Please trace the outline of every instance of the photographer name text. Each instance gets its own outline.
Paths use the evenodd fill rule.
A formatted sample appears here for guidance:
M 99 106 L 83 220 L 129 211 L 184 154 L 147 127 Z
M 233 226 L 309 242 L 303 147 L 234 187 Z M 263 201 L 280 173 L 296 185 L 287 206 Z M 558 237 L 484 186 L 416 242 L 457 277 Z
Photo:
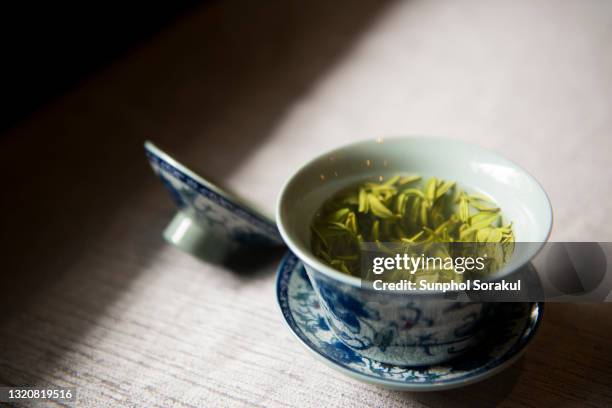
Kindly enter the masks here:
M 422 279 L 417 282 L 406 280 L 402 280 L 395 282 L 385 282 L 382 280 L 376 280 L 371 283 L 375 290 L 410 291 L 440 291 L 444 292 L 453 291 L 521 291 L 521 281 L 519 280 L 512 282 L 502 280 L 498 282 L 487 282 L 479 280 L 469 280 L 458 282 L 452 280 L 449 282 L 432 282 Z

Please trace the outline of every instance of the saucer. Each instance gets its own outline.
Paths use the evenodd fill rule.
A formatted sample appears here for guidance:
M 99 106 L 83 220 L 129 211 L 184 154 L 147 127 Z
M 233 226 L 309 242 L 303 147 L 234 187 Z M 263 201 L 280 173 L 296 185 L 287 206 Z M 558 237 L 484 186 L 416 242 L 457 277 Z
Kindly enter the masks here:
M 542 319 L 543 303 L 500 303 L 488 335 L 485 340 L 472 351 L 448 362 L 432 366 L 410 367 L 398 366 L 381 363 L 362 356 L 342 343 L 332 332 L 321 312 L 319 302 L 301 262 L 293 253 L 289 252 L 283 259 L 277 273 L 276 284 L 277 300 L 286 323 L 295 336 L 321 361 L 331 367 L 357 380 L 387 388 L 406 391 L 434 391 L 455 388 L 471 384 L 488 378 L 512 365 L 521 355 L 536 332 Z
M 274 220 L 255 209 L 250 204 L 210 182 L 184 166 L 152 143 L 148 141 L 144 145 L 146 155 L 153 170 L 163 183 L 179 210 L 164 232 L 165 239 L 188 252 L 195 253 L 210 243 L 218 248 L 222 246 L 230 248 L 246 245 L 280 246 L 284 245 Z

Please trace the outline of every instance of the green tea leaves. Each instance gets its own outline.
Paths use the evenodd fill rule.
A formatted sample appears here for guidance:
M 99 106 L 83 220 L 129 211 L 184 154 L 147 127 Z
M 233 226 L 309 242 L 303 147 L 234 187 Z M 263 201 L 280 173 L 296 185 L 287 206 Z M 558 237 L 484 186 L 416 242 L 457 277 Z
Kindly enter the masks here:
M 435 198 L 437 199 L 441 197 L 445 194 L 452 188 L 455 186 L 455 182 L 447 181 L 443 181 L 437 189 L 436 191 Z
M 375 195 L 369 193 L 368 198 L 369 207 L 372 213 L 377 217 L 385 219 L 386 218 L 390 218 L 395 215 L 386 207 L 381 202 Z
M 421 180 L 421 176 L 416 175 L 412 175 L 410 176 L 406 176 L 400 177 L 400 178 L 397 183 L 399 186 L 403 186 Z
M 345 273 L 359 276 L 361 243 L 373 241 L 382 252 L 392 252 L 383 243 L 396 242 L 411 245 L 426 245 L 450 243 L 502 244 L 498 250 L 500 259 L 494 254 L 490 260 L 490 264 L 500 264 L 511 257 L 514 246 L 513 224 L 501 225 L 502 216 L 499 207 L 489 198 L 480 194 L 465 194 L 454 181 L 441 180 L 434 177 L 424 180 L 418 175 L 396 175 L 378 183 L 369 180 L 341 191 L 327 200 L 315 217 L 311 230 L 312 249 L 314 254 L 329 265 Z M 428 278 L 445 280 L 454 275 L 442 271 L 427 271 Z
M 362 213 L 363 213 L 367 212 L 369 208 L 368 201 L 368 196 L 366 191 L 364 188 L 360 188 L 359 191 L 358 203 L 359 203 L 358 211 Z
M 469 208 L 467 196 L 462 192 L 459 197 L 458 210 L 459 219 L 464 223 L 467 223 L 469 219 Z
M 428 200 L 432 203 L 435 201 L 436 197 L 437 180 L 435 177 L 431 177 L 426 184 L 425 189 L 425 195 Z
M 328 221 L 333 222 L 343 222 L 351 211 L 350 210 L 349 208 L 342 208 L 334 212 L 328 217 Z
M 400 176 L 398 175 L 395 176 L 390 178 L 382 184 L 385 186 L 392 186 L 396 184 L 400 179 Z
M 489 204 L 485 204 L 479 201 L 473 200 L 469 200 L 470 205 L 476 209 L 482 211 L 487 211 L 492 212 L 499 211 L 499 208 L 491 205 Z

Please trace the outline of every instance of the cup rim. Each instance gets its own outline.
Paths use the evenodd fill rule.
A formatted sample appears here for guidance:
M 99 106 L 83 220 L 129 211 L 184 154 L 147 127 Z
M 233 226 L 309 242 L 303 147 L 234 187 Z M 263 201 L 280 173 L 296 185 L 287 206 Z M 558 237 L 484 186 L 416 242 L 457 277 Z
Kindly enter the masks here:
M 144 144 L 145 150 L 156 156 L 160 159 L 166 162 L 179 171 L 202 185 L 207 189 L 222 197 L 237 207 L 242 209 L 270 223 L 274 224 L 274 218 L 259 207 L 233 192 L 227 190 L 227 188 L 223 188 L 192 170 L 175 159 L 169 154 L 162 150 L 149 140 L 145 140 Z
M 314 163 L 323 158 L 361 145 L 368 144 L 382 140 L 405 141 L 435 141 L 465 146 L 487 153 L 507 162 L 523 173 L 532 180 L 544 198 L 548 215 L 547 224 L 544 228 L 545 232 L 542 240 L 537 242 L 537 248 L 528 255 L 524 261 L 511 270 L 501 270 L 481 280 L 490 281 L 504 278 L 520 270 L 534 258 L 540 251 L 549 238 L 552 230 L 553 222 L 553 211 L 549 196 L 540 183 L 532 174 L 512 160 L 498 153 L 475 144 L 455 139 L 436 137 L 410 136 L 390 136 L 364 139 L 337 147 L 322 153 L 309 160 L 293 173 L 283 186 L 277 200 L 276 211 L 276 220 L 278 229 L 285 243 L 294 254 L 305 264 L 309 266 L 314 270 L 332 279 L 354 287 L 359 287 L 365 290 L 383 292 L 363 285 L 361 278 L 345 274 L 327 265 L 314 256 L 310 250 L 299 243 L 292 232 L 287 228 L 282 209 L 287 199 L 287 192 L 292 183 Z M 452 291 L 444 292 L 440 290 L 430 291 L 418 291 L 398 290 L 391 293 L 408 294 L 415 296 L 426 296 L 447 294 Z

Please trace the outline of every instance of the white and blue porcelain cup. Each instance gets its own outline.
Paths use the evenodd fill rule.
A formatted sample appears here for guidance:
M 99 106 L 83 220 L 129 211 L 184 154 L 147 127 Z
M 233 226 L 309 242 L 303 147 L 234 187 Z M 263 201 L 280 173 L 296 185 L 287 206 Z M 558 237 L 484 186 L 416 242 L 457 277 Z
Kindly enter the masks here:
M 273 247 L 282 247 L 283 243 L 273 218 L 256 208 L 251 204 L 195 173 L 149 141 L 144 145 L 147 158 L 153 170 L 163 183 L 178 208 L 176 215 L 166 228 L 163 235 L 166 240 L 184 251 L 212 261 L 225 261 L 244 248 L 259 249 Z
M 362 285 L 360 279 L 337 271 L 315 257 L 310 250 L 310 224 L 316 212 L 325 200 L 339 190 L 367 178 L 376 179 L 399 173 L 419 174 L 457 181 L 465 190 L 483 193 L 493 198 L 501 207 L 505 218 L 504 222 L 512 221 L 517 242 L 529 242 L 533 244 L 517 246 L 511 260 L 495 275 L 499 278 L 515 274 L 535 256 L 550 234 L 552 223 L 552 209 L 545 192 L 534 178 L 513 162 L 483 148 L 458 141 L 429 138 L 411 138 L 405 137 L 365 141 L 339 148 L 315 158 L 299 170 L 288 180 L 279 197 L 277 208 L 277 223 L 284 241 L 303 263 L 323 309 L 327 322 L 337 336 L 349 347 L 367 357 L 384 363 L 412 366 L 434 364 L 448 360 L 467 351 L 480 341 L 482 322 L 492 304 L 475 302 L 459 302 L 446 299 L 440 292 L 416 293 L 377 291 Z

